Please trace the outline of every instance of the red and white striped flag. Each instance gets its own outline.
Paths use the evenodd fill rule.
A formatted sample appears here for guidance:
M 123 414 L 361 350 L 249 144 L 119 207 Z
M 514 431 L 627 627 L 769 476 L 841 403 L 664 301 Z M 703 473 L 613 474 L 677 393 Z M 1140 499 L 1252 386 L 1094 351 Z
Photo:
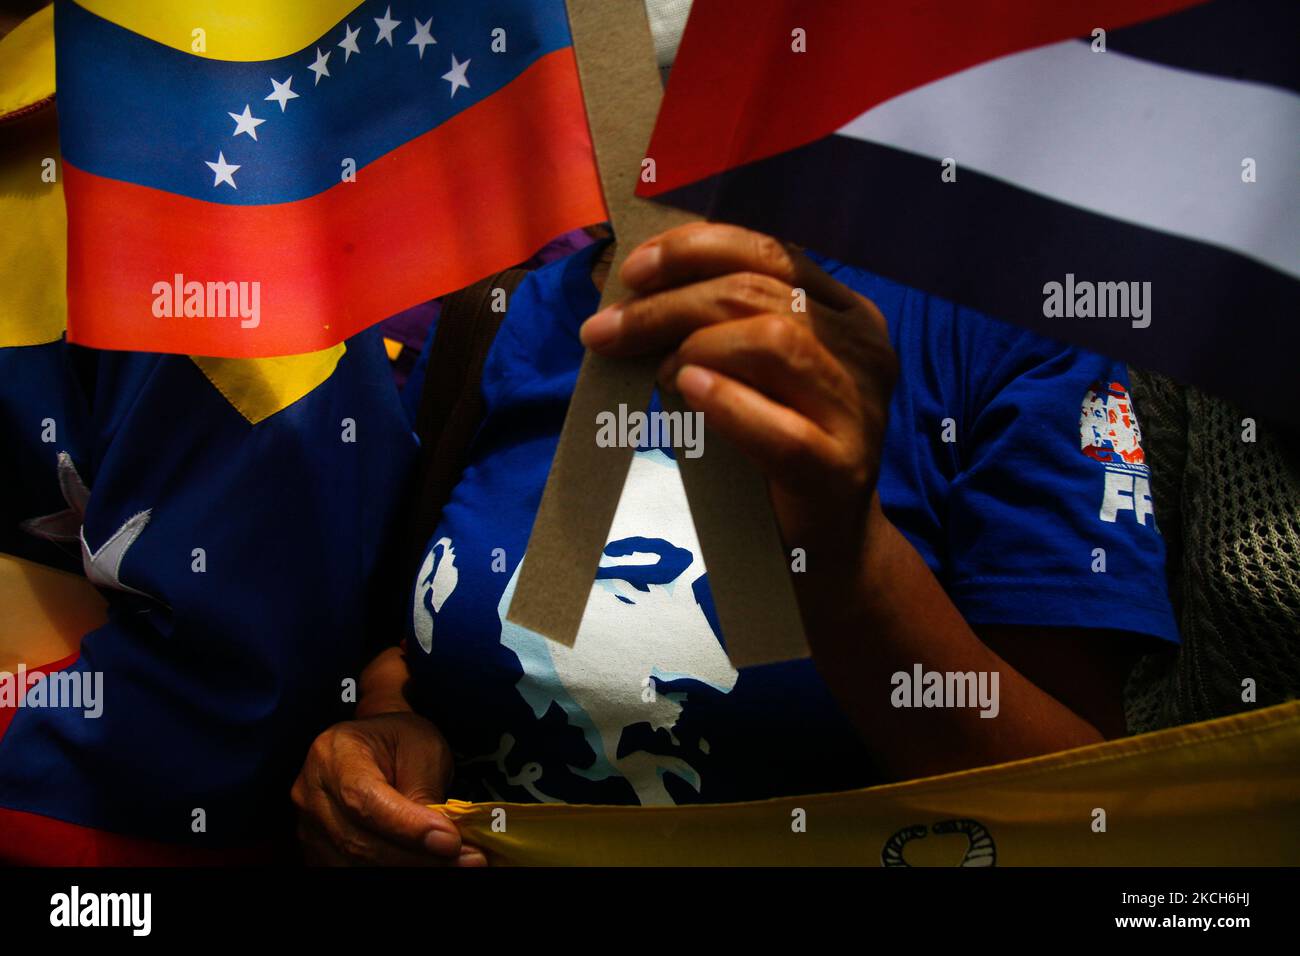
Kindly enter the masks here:
M 638 191 L 707 216 L 764 230 L 1000 317 L 1226 394 L 1261 414 L 1300 419 L 1300 106 L 1300 5 L 1292 0 L 1083 0 L 1066 4 L 1032 0 L 918 0 L 914 2 L 698 0 L 693 9 L 649 150 L 654 178 Z

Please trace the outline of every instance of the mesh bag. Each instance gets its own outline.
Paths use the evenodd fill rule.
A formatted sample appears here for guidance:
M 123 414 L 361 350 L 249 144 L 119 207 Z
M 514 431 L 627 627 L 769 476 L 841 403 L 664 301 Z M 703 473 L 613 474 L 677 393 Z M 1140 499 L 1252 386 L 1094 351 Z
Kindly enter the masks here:
M 1300 696 L 1300 445 L 1295 438 L 1257 421 L 1255 442 L 1243 441 L 1245 415 L 1237 407 L 1160 376 L 1133 369 L 1133 396 L 1147 451 L 1157 521 L 1167 545 L 1170 592 L 1182 637 L 1182 648 L 1145 656 L 1131 673 L 1124 697 L 1129 730 L 1138 733 L 1261 707 Z M 1255 702 L 1242 701 L 1244 679 L 1256 681 Z

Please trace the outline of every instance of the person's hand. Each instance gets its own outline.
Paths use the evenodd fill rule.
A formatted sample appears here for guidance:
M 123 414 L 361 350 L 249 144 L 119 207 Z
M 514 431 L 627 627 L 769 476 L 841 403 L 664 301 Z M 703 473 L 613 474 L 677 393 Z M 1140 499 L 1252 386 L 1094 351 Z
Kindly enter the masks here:
M 634 296 L 591 317 L 580 330 L 583 343 L 598 353 L 615 357 L 667 352 L 659 371 L 660 386 L 680 392 L 691 409 L 703 412 L 708 425 L 755 461 L 766 475 L 785 541 L 852 575 L 867 540 L 869 519 L 880 515 L 875 489 L 897 361 L 889 342 L 885 320 L 873 303 L 832 279 L 807 257 L 769 237 L 725 224 L 692 223 L 663 233 L 631 252 L 619 275 Z
M 431 722 L 411 712 L 393 712 L 337 724 L 323 732 L 313 744 L 290 794 L 299 811 L 299 837 L 308 863 L 342 865 L 483 865 L 487 862 L 480 850 L 463 846 L 456 826 L 444 815 L 425 805 L 442 802 L 453 765 L 447 743 Z

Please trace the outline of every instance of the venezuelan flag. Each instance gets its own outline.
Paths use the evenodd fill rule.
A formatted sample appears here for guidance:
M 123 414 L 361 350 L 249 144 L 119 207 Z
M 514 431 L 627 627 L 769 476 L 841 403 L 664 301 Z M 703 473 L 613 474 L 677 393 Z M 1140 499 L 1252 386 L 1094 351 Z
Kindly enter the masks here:
M 391 631 L 397 623 L 375 619 L 401 604 L 380 593 L 394 577 L 382 565 L 401 517 L 402 487 L 416 449 L 376 328 L 327 348 L 288 357 L 225 358 L 79 349 L 64 339 L 66 220 L 55 102 L 54 15 L 47 7 L 0 39 L 0 865 L 108 865 L 264 862 L 272 859 L 287 824 L 276 812 L 318 728 L 346 716 L 337 682 L 364 664 L 363 634 Z M 140 0 L 126 25 L 164 45 L 191 44 L 192 15 L 168 19 L 166 5 Z M 207 49 L 229 51 L 253 6 L 227 0 L 228 18 L 207 22 Z M 322 32 L 354 5 L 320 0 Z M 344 416 L 356 425 L 356 443 L 339 440 Z M 252 52 L 264 58 L 278 55 L 269 45 Z M 197 827 L 196 807 L 212 821 Z M 298 44 L 267 32 L 268 42 Z
M 243 357 L 280 355 L 325 349 L 386 317 L 524 259 L 552 236 L 605 217 L 562 0 L 494 0 L 489 4 L 436 0 L 285 0 L 272 6 L 251 0 L 59 0 L 55 21 L 58 99 L 68 219 L 68 339 L 97 348 Z

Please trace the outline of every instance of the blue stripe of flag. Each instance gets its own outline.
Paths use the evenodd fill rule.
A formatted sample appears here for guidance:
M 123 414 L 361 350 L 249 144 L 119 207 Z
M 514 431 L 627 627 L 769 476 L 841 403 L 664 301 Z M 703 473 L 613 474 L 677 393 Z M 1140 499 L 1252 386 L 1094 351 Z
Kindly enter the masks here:
M 543 56 L 571 43 L 562 0 L 494 0 L 490 3 L 445 0 L 368 0 L 312 45 L 277 60 L 251 62 L 219 61 L 182 52 L 122 28 L 66 0 L 56 7 L 57 83 L 63 156 L 87 172 L 204 200 L 233 204 L 269 204 L 304 199 L 339 183 L 345 157 L 362 167 L 498 91 Z M 234 176 L 237 188 L 215 184 L 210 166 L 219 156 L 241 168 Z M 391 18 L 402 21 L 393 34 L 393 46 L 377 42 L 377 19 L 391 6 Z M 453 53 L 459 62 L 471 61 L 465 74 L 470 84 L 451 95 L 452 83 L 442 77 L 451 70 Z M 237 130 L 230 113 L 242 114 L 246 105 L 252 117 L 266 120 L 255 128 L 257 139 Z M 411 46 L 416 18 L 431 21 L 435 45 Z M 289 77 L 295 97 L 284 108 L 264 98 Z M 318 50 L 328 54 L 329 76 L 318 80 L 310 69 Z M 345 59 L 344 24 L 360 31 L 357 52 Z M 506 52 L 492 51 L 494 29 L 504 29 Z

